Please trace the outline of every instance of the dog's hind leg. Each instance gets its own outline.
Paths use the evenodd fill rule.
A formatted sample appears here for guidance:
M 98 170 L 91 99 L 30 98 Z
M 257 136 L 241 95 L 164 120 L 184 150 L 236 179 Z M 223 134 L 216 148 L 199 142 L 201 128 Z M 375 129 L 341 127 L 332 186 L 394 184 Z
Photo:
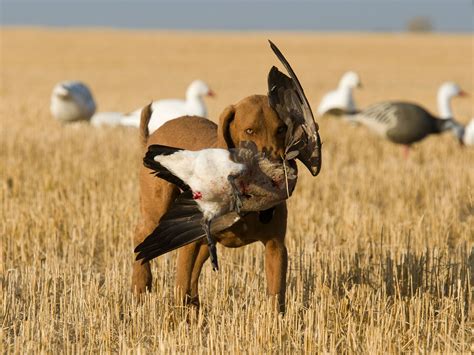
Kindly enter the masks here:
M 152 233 L 158 224 L 161 217 L 167 210 L 178 194 L 178 189 L 174 187 L 170 184 L 150 174 L 150 170 L 143 168 L 140 172 L 141 178 L 149 181 L 153 191 L 145 190 L 141 180 L 141 190 L 147 193 L 142 192 L 140 200 L 141 210 L 141 214 L 140 221 L 136 228 L 133 240 L 134 248 L 144 241 L 143 240 Z M 149 262 L 143 263 L 140 261 L 134 261 L 132 269 L 132 291 L 137 295 L 151 289 L 152 281 L 152 275 Z
M 152 279 L 150 264 L 149 262 L 142 263 L 141 259 L 138 261 L 134 261 L 132 269 L 132 292 L 138 295 L 146 291 L 151 291 Z M 142 221 L 137 225 L 134 236 L 133 240 L 135 246 L 139 244 L 153 231 L 155 227 L 153 224 L 147 223 Z
M 199 306 L 199 301 L 198 286 L 200 274 L 203 266 L 206 261 L 210 256 L 208 247 L 206 243 L 202 243 L 199 247 L 199 251 L 195 260 L 192 272 L 190 288 L 190 296 L 189 303 L 196 306 Z
M 178 300 L 183 300 L 185 304 L 191 304 L 191 298 L 192 300 L 191 291 L 191 278 L 195 261 L 198 255 L 199 249 L 200 244 L 201 246 L 202 241 L 198 241 L 189 244 L 183 247 L 178 249 L 177 265 L 176 272 L 176 280 L 177 296 Z

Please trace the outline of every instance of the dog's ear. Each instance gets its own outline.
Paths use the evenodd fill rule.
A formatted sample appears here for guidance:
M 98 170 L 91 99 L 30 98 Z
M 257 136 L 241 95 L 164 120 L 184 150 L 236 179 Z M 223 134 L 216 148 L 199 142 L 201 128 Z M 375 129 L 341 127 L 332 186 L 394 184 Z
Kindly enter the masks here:
M 233 122 L 235 114 L 235 107 L 232 105 L 228 105 L 230 106 L 226 107 L 220 116 L 218 130 L 218 143 L 219 147 L 235 148 L 235 144 L 232 138 L 230 128 L 232 122 Z

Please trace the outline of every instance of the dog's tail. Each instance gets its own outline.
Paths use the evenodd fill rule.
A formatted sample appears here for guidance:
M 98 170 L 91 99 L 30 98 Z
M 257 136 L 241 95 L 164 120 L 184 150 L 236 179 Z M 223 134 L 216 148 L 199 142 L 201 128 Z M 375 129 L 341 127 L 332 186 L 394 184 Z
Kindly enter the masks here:
M 149 131 L 148 127 L 152 114 L 152 103 L 150 103 L 142 109 L 141 113 L 140 124 L 139 129 L 140 141 L 143 147 L 146 147 L 149 135 Z

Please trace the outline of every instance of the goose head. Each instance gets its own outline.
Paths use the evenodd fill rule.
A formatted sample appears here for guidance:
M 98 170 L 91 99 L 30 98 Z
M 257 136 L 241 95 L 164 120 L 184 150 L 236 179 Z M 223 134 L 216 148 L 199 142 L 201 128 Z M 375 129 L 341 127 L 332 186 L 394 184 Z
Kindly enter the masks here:
M 188 99 L 192 99 L 201 98 L 205 96 L 209 96 L 211 97 L 215 96 L 215 94 L 210 88 L 207 83 L 201 80 L 194 80 L 188 87 L 186 93 L 186 98 Z
M 347 71 L 342 77 L 339 83 L 339 88 L 349 89 L 353 89 L 358 87 L 362 87 L 362 84 L 359 76 L 356 72 L 352 71 Z
M 455 97 L 462 97 L 467 96 L 466 92 L 462 90 L 458 84 L 453 82 L 444 82 L 440 87 L 438 91 L 437 97 L 438 109 L 440 118 L 445 119 L 453 119 L 453 113 L 451 107 L 451 99 Z

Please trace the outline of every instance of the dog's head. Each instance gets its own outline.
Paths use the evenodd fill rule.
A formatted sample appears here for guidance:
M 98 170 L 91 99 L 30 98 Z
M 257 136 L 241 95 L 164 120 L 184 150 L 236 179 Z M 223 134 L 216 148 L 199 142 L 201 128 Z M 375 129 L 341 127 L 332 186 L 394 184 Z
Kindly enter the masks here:
M 253 95 L 239 101 L 237 104 L 228 106 L 221 115 L 218 130 L 218 146 L 222 148 L 231 148 L 238 147 L 241 142 L 248 141 L 252 141 L 256 144 L 259 151 L 267 151 L 273 159 L 280 159 L 283 155 L 285 146 L 286 126 L 282 120 L 280 120 L 276 112 L 270 107 L 267 96 L 263 95 Z

